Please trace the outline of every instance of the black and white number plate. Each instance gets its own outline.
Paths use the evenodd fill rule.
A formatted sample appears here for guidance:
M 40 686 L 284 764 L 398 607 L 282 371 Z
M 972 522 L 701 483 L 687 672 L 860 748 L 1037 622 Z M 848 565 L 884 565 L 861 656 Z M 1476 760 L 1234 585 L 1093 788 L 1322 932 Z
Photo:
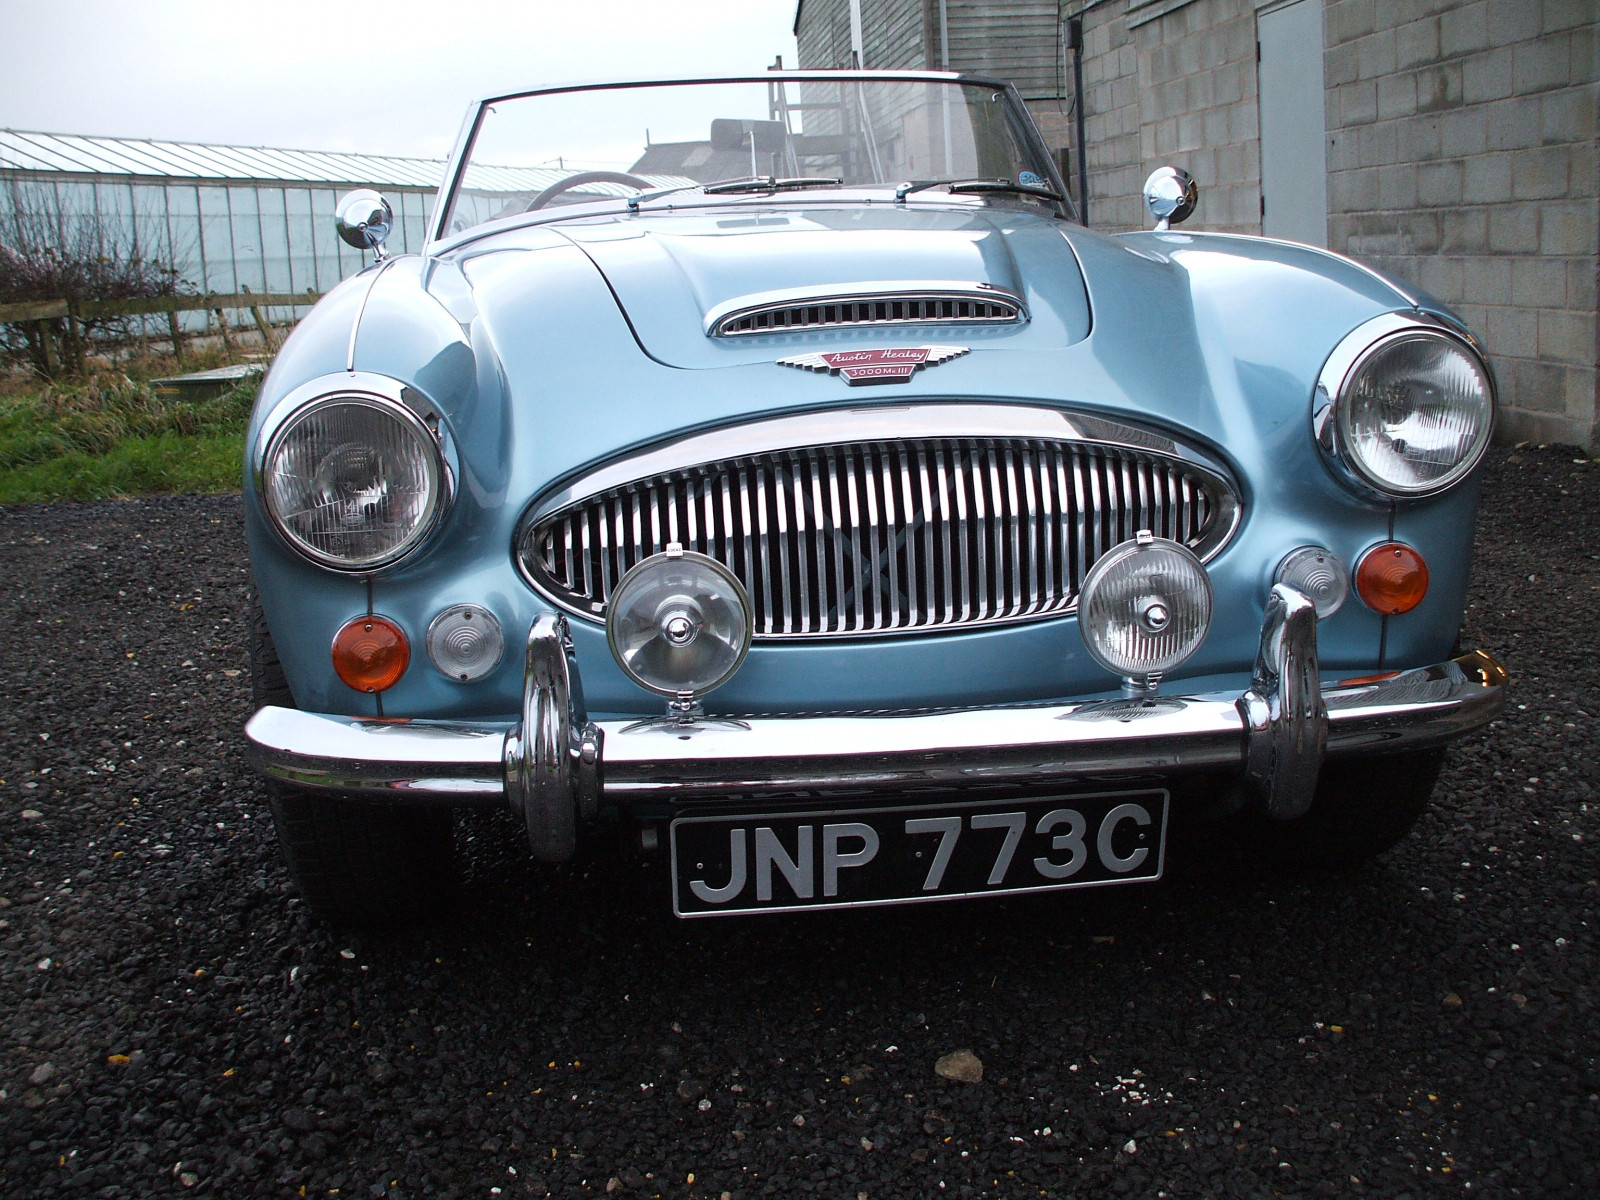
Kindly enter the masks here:
M 675 913 L 682 918 L 771 910 L 890 904 L 1157 880 L 1162 874 L 1168 799 L 1166 791 L 1148 790 L 974 805 L 960 804 L 922 808 L 893 807 L 767 815 L 715 815 L 678 818 L 670 824 Z

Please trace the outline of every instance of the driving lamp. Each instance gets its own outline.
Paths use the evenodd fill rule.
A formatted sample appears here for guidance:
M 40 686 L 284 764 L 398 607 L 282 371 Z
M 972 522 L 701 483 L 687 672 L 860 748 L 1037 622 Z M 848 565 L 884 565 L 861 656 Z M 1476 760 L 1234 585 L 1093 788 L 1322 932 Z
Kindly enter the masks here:
M 1196 651 L 1206 635 L 1212 615 L 1213 597 L 1210 581 L 1198 557 L 1189 548 L 1143 529 L 1135 538 L 1118 544 L 1097 560 L 1085 579 L 1079 602 L 1079 628 L 1087 650 L 1095 661 L 1141 691 L 1152 690 L 1160 676 L 1182 664 Z
M 291 417 L 271 440 L 264 461 L 264 502 L 272 522 L 293 548 L 319 565 L 350 570 L 374 568 L 397 560 L 426 535 L 441 504 L 441 472 L 434 436 L 408 408 L 374 396 L 337 395 L 312 402 Z
M 1487 371 L 1479 357 L 1456 339 L 1429 331 L 1396 335 L 1378 342 L 1355 364 L 1340 389 L 1334 412 L 1337 444 L 1349 465 L 1368 483 L 1393 496 L 1416 496 L 1436 493 L 1457 482 L 1477 465 L 1489 442 L 1493 419 L 1493 394 Z
M 611 652 L 624 672 L 643 688 L 675 699 L 669 708 L 680 715 L 692 712 L 696 699 L 727 681 L 742 663 L 750 645 L 752 629 L 748 596 L 738 578 L 722 563 L 673 543 L 663 552 L 643 559 L 625 574 L 609 600 L 606 627 Z

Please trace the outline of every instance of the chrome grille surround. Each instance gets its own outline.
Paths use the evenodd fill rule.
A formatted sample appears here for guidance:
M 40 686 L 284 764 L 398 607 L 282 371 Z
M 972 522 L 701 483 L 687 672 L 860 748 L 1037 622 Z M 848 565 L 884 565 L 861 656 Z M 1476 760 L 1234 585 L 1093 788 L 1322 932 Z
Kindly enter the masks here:
M 515 558 L 526 581 L 550 601 L 576 616 L 601 622 L 611 592 L 629 566 L 675 542 L 728 564 L 750 593 L 755 641 L 927 633 L 1044 619 L 1075 611 L 1082 580 L 1098 556 L 1143 528 L 1184 543 L 1208 560 L 1226 544 L 1240 520 L 1239 493 L 1222 464 L 1155 432 L 1088 415 L 1020 405 L 926 404 L 892 408 L 844 410 L 766 420 L 693 436 L 600 468 L 536 502 L 519 529 Z
M 989 284 L 920 281 L 862 285 L 848 289 L 809 289 L 744 296 L 713 308 L 705 319 L 708 337 L 733 337 L 830 329 L 934 324 L 970 326 L 1018 324 L 1028 319 L 1021 297 Z

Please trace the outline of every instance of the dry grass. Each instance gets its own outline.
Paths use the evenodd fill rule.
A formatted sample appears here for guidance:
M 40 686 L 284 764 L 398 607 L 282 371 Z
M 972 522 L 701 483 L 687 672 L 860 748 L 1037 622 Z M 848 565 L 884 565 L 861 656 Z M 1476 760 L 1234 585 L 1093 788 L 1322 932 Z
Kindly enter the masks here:
M 259 380 L 249 379 L 212 400 L 186 400 L 157 393 L 146 381 L 169 372 L 169 365 L 156 358 L 129 364 L 133 371 L 102 371 L 85 380 L 8 388 L 0 396 L 0 503 L 73 498 L 83 499 L 171 491 L 220 491 L 238 488 L 242 439 Z M 186 355 L 184 369 L 195 370 L 224 364 L 226 358 L 208 364 L 201 355 Z

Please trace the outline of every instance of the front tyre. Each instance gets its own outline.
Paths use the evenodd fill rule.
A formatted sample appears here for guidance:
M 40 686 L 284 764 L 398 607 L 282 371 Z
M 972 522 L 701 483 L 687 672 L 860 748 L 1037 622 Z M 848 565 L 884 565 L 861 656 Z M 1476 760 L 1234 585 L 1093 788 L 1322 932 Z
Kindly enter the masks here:
M 1387 851 L 1408 834 L 1424 811 L 1442 766 L 1445 750 L 1438 748 L 1400 754 L 1331 761 L 1323 765 L 1313 805 L 1303 817 L 1282 822 L 1258 817 L 1255 823 L 1261 857 L 1286 864 L 1334 870 L 1350 870 Z
M 337 925 L 383 926 L 425 919 L 447 908 L 455 887 L 451 810 L 372 803 L 356 799 L 299 790 L 269 779 L 268 788 L 280 850 L 297 891 L 319 916 Z M 252 693 L 258 708 L 267 704 L 296 707 L 258 601 L 252 594 L 249 616 Z

